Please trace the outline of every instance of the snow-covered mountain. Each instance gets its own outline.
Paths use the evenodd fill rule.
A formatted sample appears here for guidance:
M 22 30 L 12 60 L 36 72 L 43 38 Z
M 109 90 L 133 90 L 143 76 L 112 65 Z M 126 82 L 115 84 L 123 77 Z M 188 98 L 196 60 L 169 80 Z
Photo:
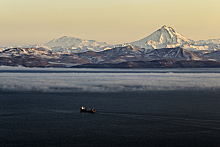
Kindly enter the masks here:
M 200 48 L 204 50 L 217 51 L 219 51 L 220 49 L 220 38 L 218 39 L 214 39 L 204 40 L 200 40 L 195 42 L 194 47 L 198 48 L 196 49 Z
M 35 44 L 33 45 L 28 45 L 20 46 L 16 45 L 10 46 L 0 46 L 0 51 L 3 51 L 7 49 L 21 48 L 25 49 L 26 48 L 32 48 L 45 49 L 49 51 L 52 51 L 51 47 L 43 45 L 44 44 Z
M 11 66 L 16 66 L 35 67 L 65 67 L 65 65 L 49 63 L 47 60 L 54 59 L 59 59 L 60 57 L 60 55 L 54 52 L 48 50 L 36 48 L 9 48 L 2 51 L 0 51 L 0 65 Z
M 88 63 L 89 61 L 88 59 L 84 59 L 79 57 L 78 56 L 71 53 L 69 54 L 62 53 L 50 51 L 51 50 L 36 48 L 8 48 L 10 49 L 5 49 L 2 51 L 0 51 L 0 65 L 13 66 L 17 66 L 19 65 L 29 67 L 67 67 L 75 65 Z
M 112 48 L 113 46 L 108 44 L 105 42 L 98 42 L 94 40 L 89 40 L 72 37 L 64 36 L 63 37 L 56 39 L 54 39 L 44 44 L 44 45 L 49 47 L 54 51 L 70 53 L 84 52 L 89 51 L 100 51 Z
M 195 41 L 187 38 L 188 37 L 185 37 L 179 33 L 177 32 L 171 27 L 164 25 L 164 26 L 148 36 L 140 40 L 129 43 L 134 45 L 145 48 L 147 47 L 147 48 L 151 47 L 155 49 L 159 48 L 174 47 L 184 45 L 190 45 L 195 43 Z
M 6 49 L 2 51 L 0 51 L 0 57 L 11 57 L 24 56 L 28 56 L 37 57 L 50 59 L 51 58 L 58 58 L 60 57 L 60 53 L 59 55 L 58 53 L 43 49 L 37 48 L 8 48 L 10 49 Z
M 129 43 L 137 47 L 148 49 L 154 49 L 169 48 L 182 47 L 190 51 L 197 51 L 206 50 L 213 51 L 220 50 L 220 39 L 216 39 L 204 40 L 197 41 L 197 42 L 182 35 L 176 31 L 171 27 L 165 25 L 153 33 L 146 37 L 140 40 Z
M 220 46 L 220 38 L 216 39 L 214 39 L 202 40 L 196 41 L 195 45 L 206 45 L 215 44 L 219 44 Z
M 20 47 L 23 48 L 36 48 L 43 49 L 50 50 L 52 49 L 48 46 L 46 46 L 42 44 L 35 44 L 33 45 L 27 45 Z

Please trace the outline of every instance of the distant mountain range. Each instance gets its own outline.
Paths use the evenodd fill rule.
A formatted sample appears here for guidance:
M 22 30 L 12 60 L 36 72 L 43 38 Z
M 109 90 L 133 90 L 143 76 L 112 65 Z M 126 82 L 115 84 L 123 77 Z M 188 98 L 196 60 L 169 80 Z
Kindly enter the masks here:
M 173 28 L 164 25 L 158 30 L 146 37 L 140 40 L 128 43 L 113 45 L 108 44 L 105 42 L 98 42 L 94 40 L 88 40 L 64 36 L 60 38 L 51 40 L 48 43 L 36 45 L 28 45 L 20 47 L 16 46 L 0 47 L 0 65 L 13 66 L 40 67 L 86 67 L 90 66 L 101 67 L 105 66 L 112 67 L 134 67 L 138 68 L 145 67 L 207 67 L 218 67 L 220 60 L 220 39 L 214 39 L 195 41 L 184 36 L 177 32 Z M 148 64 L 155 64 L 157 63 L 152 61 L 163 61 L 164 64 L 157 64 L 157 66 L 152 66 Z
M 171 27 L 164 25 L 159 29 L 148 36 L 140 40 L 131 42 L 114 45 L 108 44 L 105 42 L 98 42 L 94 40 L 89 40 L 72 37 L 64 36 L 60 38 L 56 39 L 54 39 L 44 44 L 29 45 L 21 46 L 0 46 L 0 51 L 4 49 L 13 48 L 38 48 L 45 49 L 58 52 L 73 53 L 77 53 L 89 51 L 93 51 L 98 52 L 110 49 L 116 47 L 121 47 L 127 45 L 132 45 L 136 47 L 148 49 L 155 49 L 168 48 L 181 47 L 187 50 L 192 51 L 204 50 L 213 51 L 220 50 L 220 37 L 219 39 L 215 39 L 203 40 L 195 41 L 186 37 L 182 35 L 176 31 Z

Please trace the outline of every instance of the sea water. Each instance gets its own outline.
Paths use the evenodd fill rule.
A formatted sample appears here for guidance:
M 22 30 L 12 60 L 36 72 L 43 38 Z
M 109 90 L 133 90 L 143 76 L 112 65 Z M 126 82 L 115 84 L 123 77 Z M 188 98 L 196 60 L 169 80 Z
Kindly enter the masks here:
M 108 146 L 220 146 L 220 140 L 220 69 L 116 69 L 14 69 L 2 68 L 0 74 L 0 146 L 95 146 L 99 147 Z M 96 113 L 80 113 L 80 106 L 90 107 L 96 109 Z

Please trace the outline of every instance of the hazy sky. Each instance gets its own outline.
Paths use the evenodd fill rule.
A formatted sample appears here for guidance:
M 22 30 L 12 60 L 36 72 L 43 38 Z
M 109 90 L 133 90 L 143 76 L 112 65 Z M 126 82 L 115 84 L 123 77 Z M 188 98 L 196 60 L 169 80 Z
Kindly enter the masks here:
M 135 41 L 147 36 L 161 27 L 165 24 L 174 28 L 178 32 L 187 37 L 194 40 L 220 38 L 220 0 L 0 0 L 0 46 L 9 45 L 43 44 L 55 38 L 66 36 L 78 37 L 84 39 L 93 39 L 99 41 L 104 41 L 108 43 L 113 44 Z

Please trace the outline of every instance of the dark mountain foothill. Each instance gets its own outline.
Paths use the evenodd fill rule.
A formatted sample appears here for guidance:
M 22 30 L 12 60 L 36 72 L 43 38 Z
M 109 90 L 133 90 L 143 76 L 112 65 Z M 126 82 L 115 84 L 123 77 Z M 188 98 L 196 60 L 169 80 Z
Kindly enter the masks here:
M 144 61 L 123 62 L 122 63 L 114 64 L 107 63 L 101 64 L 87 64 L 74 66 L 71 68 L 218 68 L 220 67 L 220 63 L 219 62 L 211 61 L 196 61 L 194 60 L 190 61 L 184 60 L 178 61 L 170 59 L 164 59 L 162 60 Z
M 53 64 L 49 63 L 41 58 L 25 57 L 19 56 L 15 56 L 17 57 L 10 58 L 4 57 L 0 57 L 0 65 L 7 66 L 16 66 L 33 67 L 66 67 L 65 65 L 59 64 Z

